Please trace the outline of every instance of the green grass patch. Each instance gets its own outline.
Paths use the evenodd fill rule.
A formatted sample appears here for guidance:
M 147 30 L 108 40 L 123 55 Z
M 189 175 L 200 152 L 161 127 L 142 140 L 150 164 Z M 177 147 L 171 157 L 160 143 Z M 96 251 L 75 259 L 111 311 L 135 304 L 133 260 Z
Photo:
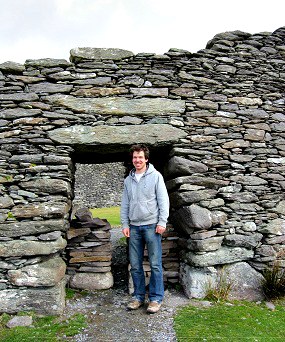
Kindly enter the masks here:
M 179 342 L 186 341 L 192 342 L 205 341 L 224 341 L 239 342 L 241 341 L 254 342 L 283 341 L 285 332 L 285 306 L 276 305 L 275 311 L 269 309 L 264 305 L 247 302 L 228 304 L 216 303 L 209 307 L 200 307 L 188 306 L 181 309 L 177 312 L 174 321 L 174 328 Z
M 120 226 L 120 207 L 107 207 L 103 208 L 96 208 L 90 209 L 91 213 L 92 213 L 93 217 L 98 217 L 101 219 L 107 219 L 111 226 Z
M 73 336 L 79 333 L 87 326 L 86 319 L 83 314 L 76 314 L 71 317 L 67 319 L 63 320 L 59 317 L 51 316 L 43 317 L 39 317 L 33 316 L 33 325 L 29 327 L 23 327 L 7 328 L 6 323 L 13 317 L 7 314 L 2 314 L 0 317 L 0 341 L 5 342 L 26 342 L 47 341 L 52 342 L 61 341 L 64 336 Z

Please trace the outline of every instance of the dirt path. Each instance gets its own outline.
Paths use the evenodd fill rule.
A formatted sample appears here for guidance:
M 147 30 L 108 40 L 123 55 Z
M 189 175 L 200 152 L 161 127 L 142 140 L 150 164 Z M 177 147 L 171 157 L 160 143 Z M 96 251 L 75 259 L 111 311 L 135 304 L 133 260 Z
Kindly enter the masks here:
M 70 317 L 76 313 L 82 313 L 86 316 L 88 323 L 88 327 L 81 333 L 73 337 L 65 340 L 80 342 L 110 342 L 108 341 L 121 342 L 129 341 L 136 342 L 157 342 L 165 341 L 172 342 L 176 341 L 175 333 L 173 329 L 173 318 L 177 308 L 187 304 L 191 301 L 183 294 L 174 290 L 166 290 L 164 303 L 160 311 L 156 314 L 150 315 L 146 313 L 146 305 L 135 311 L 128 311 L 125 306 L 130 299 L 128 292 L 128 275 L 127 266 L 128 264 L 126 246 L 120 242 L 122 234 L 120 229 L 115 228 L 111 230 L 111 242 L 113 247 L 112 262 L 112 269 L 115 283 L 112 289 L 100 291 L 95 291 L 85 296 L 78 294 L 72 300 L 68 300 L 64 316 Z
M 125 291 L 111 289 L 102 291 L 96 291 L 85 296 L 78 295 L 73 299 L 68 301 L 65 312 L 65 316 L 69 317 L 75 313 L 82 313 L 87 316 L 88 327 L 81 333 L 67 340 L 72 341 L 90 341 L 101 342 L 114 341 L 118 342 L 131 341 L 150 342 L 167 341 L 171 342 L 176 341 L 175 334 L 173 328 L 173 317 L 177 308 L 187 304 L 191 301 L 182 294 L 173 290 L 166 292 L 165 300 L 160 312 L 151 315 L 146 313 L 146 306 L 134 311 L 130 311 L 126 310 L 126 305 L 130 297 Z

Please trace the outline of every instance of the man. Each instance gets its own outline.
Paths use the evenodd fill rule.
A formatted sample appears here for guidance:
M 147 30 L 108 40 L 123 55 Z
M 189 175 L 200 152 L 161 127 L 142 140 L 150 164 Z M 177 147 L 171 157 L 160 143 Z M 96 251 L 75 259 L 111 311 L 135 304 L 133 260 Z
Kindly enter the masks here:
M 146 292 L 144 271 L 143 266 L 144 249 L 146 244 L 148 252 L 148 256 L 151 269 L 151 275 L 149 285 L 149 291 L 148 295 L 149 301 L 147 312 L 152 313 L 159 311 L 164 295 L 164 290 L 162 264 L 162 257 L 161 236 L 165 230 L 169 212 L 169 199 L 165 184 L 162 175 L 156 170 L 152 164 L 148 163 L 149 155 L 149 149 L 144 145 L 133 145 L 130 150 L 132 161 L 134 168 L 127 177 L 124 182 L 124 187 L 121 206 L 121 216 L 122 230 L 125 237 L 129 238 L 129 255 L 131 267 L 131 271 L 134 287 L 134 291 L 132 299 L 127 308 L 134 311 L 144 304 Z

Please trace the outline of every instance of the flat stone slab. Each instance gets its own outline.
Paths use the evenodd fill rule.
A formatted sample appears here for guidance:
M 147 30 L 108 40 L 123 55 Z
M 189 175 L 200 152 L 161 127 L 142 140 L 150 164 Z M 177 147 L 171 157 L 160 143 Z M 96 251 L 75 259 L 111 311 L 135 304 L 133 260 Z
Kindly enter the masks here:
M 83 59 L 98 60 L 112 60 L 114 61 L 132 57 L 134 56 L 133 52 L 127 50 L 112 48 L 98 48 L 82 47 L 79 47 L 71 49 L 70 54 L 70 58 L 72 62 L 79 62 Z
M 84 113 L 92 113 L 102 115 L 112 115 L 123 116 L 128 115 L 147 116 L 154 117 L 152 116 L 171 115 L 178 115 L 185 112 L 185 100 L 175 100 L 163 98 L 151 98 L 129 99 L 120 97 L 96 98 L 79 98 L 69 95 L 51 95 L 44 98 L 50 103 L 57 106 L 63 106 L 75 112 Z
M 49 132 L 49 138 L 55 142 L 67 145 L 131 145 L 137 143 L 144 143 L 152 145 L 177 142 L 182 138 L 186 137 L 187 133 L 182 130 L 167 124 L 147 124 L 143 125 L 117 126 L 85 126 L 77 125 L 65 128 L 60 128 Z
M 11 314 L 23 311 L 26 312 L 31 311 L 43 315 L 62 315 L 65 305 L 65 281 L 64 279 L 57 284 L 57 285 L 53 287 L 31 288 L 24 289 L 20 288 L 10 289 L 0 291 L 0 312 L 3 312 Z

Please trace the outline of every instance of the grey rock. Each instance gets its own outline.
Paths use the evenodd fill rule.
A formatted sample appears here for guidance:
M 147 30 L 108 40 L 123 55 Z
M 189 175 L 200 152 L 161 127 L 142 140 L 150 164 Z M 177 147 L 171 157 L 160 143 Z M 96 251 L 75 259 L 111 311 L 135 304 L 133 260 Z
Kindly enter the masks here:
M 20 326 L 31 326 L 33 322 L 33 320 L 31 316 L 15 316 L 7 322 L 6 327 L 11 328 L 12 328 Z
M 166 124 L 144 124 L 146 125 L 124 126 L 99 126 L 95 127 L 89 126 L 72 126 L 69 128 L 60 128 L 49 132 L 49 137 L 54 141 L 69 145 L 98 145 L 102 144 L 106 145 L 110 144 L 113 148 L 114 143 L 118 146 L 123 145 L 129 145 L 137 143 L 144 143 L 154 145 L 179 141 L 179 140 L 187 135 L 182 130 Z
M 37 179 L 32 181 L 22 182 L 19 183 L 19 186 L 27 190 L 33 191 L 33 192 L 37 193 L 41 193 L 43 192 L 53 194 L 62 194 L 67 196 L 67 197 L 71 196 L 71 187 L 70 183 L 60 179 L 55 179 L 47 178 L 45 179 Z
M 208 169 L 206 165 L 202 163 L 194 161 L 189 160 L 181 157 L 175 156 L 169 160 L 169 161 L 167 165 L 166 172 L 167 177 L 174 177 L 191 175 L 193 173 L 205 173 Z
M 224 244 L 230 246 L 235 246 L 249 248 L 255 248 L 261 240 L 263 236 L 263 235 L 259 233 L 256 233 L 251 235 L 231 234 L 225 236 L 224 240 Z
M 67 203 L 57 202 L 48 202 L 44 203 L 40 203 L 21 205 L 14 206 L 12 210 L 11 211 L 14 217 L 19 218 L 31 218 L 36 217 L 51 218 L 64 218 L 69 211 L 70 207 Z
M 215 286 L 217 279 L 217 270 L 213 267 L 192 267 L 187 264 L 183 263 L 182 262 L 180 270 L 181 284 L 183 288 L 185 294 L 190 298 L 204 298 L 209 287 L 210 286 Z
M 61 237 L 54 241 L 45 242 L 31 241 L 17 240 L 5 242 L 0 242 L 0 257 L 16 257 L 27 256 L 42 255 L 46 255 L 53 254 L 62 250 L 66 247 L 66 241 Z
M 264 227 L 257 230 L 261 233 L 279 235 L 285 235 L 285 220 L 281 219 L 275 219 L 271 221 Z
M 94 98 L 78 98 L 68 95 L 53 95 L 45 97 L 47 101 L 55 105 L 60 105 L 77 112 L 86 113 L 91 113 L 103 115 L 116 115 L 120 116 L 125 115 L 151 116 L 168 115 L 179 115 L 185 111 L 185 101 L 179 100 L 175 100 L 160 98 L 126 99 L 122 97 Z
M 222 246 L 219 250 L 213 252 L 209 252 L 204 254 L 197 254 L 190 252 L 186 253 L 186 259 L 189 263 L 191 265 L 200 267 L 204 267 L 218 265 L 222 265 L 250 259 L 254 256 L 254 252 L 251 250 L 239 247 L 235 247 L 231 248 L 231 247 Z
M 176 208 L 182 206 L 188 205 L 192 203 L 199 202 L 203 200 L 214 198 L 218 191 L 209 189 L 209 190 L 189 191 L 180 193 L 176 192 L 170 194 L 170 199 L 171 205 Z
M 32 117 L 41 114 L 41 111 L 38 109 L 30 109 L 14 108 L 12 109 L 8 109 L 1 111 L 0 112 L 0 118 L 7 119 L 14 119 L 26 117 Z
M 189 239 L 187 244 L 187 248 L 192 251 L 203 252 L 214 251 L 219 249 L 220 248 L 224 238 L 223 236 L 219 237 L 215 236 L 216 237 L 211 237 L 200 240 L 194 240 L 191 238 Z
M 55 93 L 68 93 L 72 90 L 73 86 L 72 85 L 62 84 L 57 84 L 46 82 L 42 82 L 38 84 L 33 84 L 29 86 L 31 92 L 39 94 L 44 93 L 52 94 Z
M 113 285 L 113 276 L 111 272 L 101 273 L 89 273 L 83 272 L 85 273 L 78 273 L 71 277 L 70 282 L 70 287 L 78 289 L 93 290 L 99 290 L 108 289 L 112 287 Z
M 56 256 L 57 257 L 52 257 L 47 260 L 35 265 L 26 266 L 20 269 L 8 271 L 8 279 L 13 285 L 20 286 L 36 287 L 45 286 L 54 286 L 60 282 L 64 278 L 66 270 L 66 266 L 64 262 L 60 257 Z
M 20 73 L 24 71 L 25 70 L 25 66 L 22 64 L 17 63 L 9 61 L 5 62 L 0 64 L 0 71 L 11 72 L 11 73 L 15 72 L 16 73 Z
M 47 68 L 58 67 L 67 67 L 71 66 L 71 63 L 63 59 L 44 58 L 40 59 L 27 59 L 25 62 L 25 66 L 28 67 L 38 67 L 43 68 L 43 67 Z
M 60 230 L 64 232 L 68 230 L 69 224 L 67 220 L 60 219 L 56 220 L 32 221 L 18 221 L 11 223 L 6 222 L 5 224 L 0 224 L 0 236 L 11 237 L 15 237 L 28 235 L 32 235 Z
M 255 301 L 264 300 L 264 295 L 262 287 L 264 281 L 264 277 L 247 263 L 245 262 L 240 262 L 230 265 L 226 265 L 223 269 L 223 275 L 225 276 L 225 280 L 231 285 L 229 296 L 230 299 Z
M 133 57 L 135 55 L 131 52 L 126 50 L 109 48 L 96 48 L 82 47 L 84 48 L 77 47 L 79 48 L 75 48 L 71 49 L 70 54 L 70 60 L 75 63 L 77 63 L 84 59 L 95 60 L 111 60 L 118 61 L 124 59 Z
M 0 197 L 0 209 L 10 208 L 13 207 L 14 203 L 11 197 L 7 195 L 5 195 Z
M 13 101 L 17 102 L 28 101 L 37 101 L 39 98 L 37 94 L 33 93 L 13 93 L 9 94 L 0 94 L 0 101 Z
M 0 291 L 0 312 L 5 312 L 11 314 L 21 311 L 27 312 L 28 311 L 32 311 L 38 314 L 43 315 L 62 315 L 65 305 L 65 280 L 63 280 L 54 287 L 40 288 L 18 289 L 8 289 Z
M 186 210 L 187 212 L 188 210 L 188 214 L 187 216 L 189 220 L 189 226 L 199 230 L 208 229 L 212 226 L 211 213 L 208 209 L 200 207 L 200 206 L 194 204 L 187 207 L 184 207 L 184 214 Z

